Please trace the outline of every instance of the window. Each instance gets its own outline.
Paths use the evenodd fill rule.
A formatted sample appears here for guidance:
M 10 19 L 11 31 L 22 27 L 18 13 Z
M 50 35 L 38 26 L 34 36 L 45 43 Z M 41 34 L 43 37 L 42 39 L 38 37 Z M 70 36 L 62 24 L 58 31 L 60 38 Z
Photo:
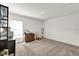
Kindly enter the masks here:
M 13 31 L 14 35 L 13 37 L 14 39 L 19 37 L 22 36 L 23 36 L 23 21 L 14 20 L 10 20 L 9 23 L 10 28 L 11 26 L 11 31 Z

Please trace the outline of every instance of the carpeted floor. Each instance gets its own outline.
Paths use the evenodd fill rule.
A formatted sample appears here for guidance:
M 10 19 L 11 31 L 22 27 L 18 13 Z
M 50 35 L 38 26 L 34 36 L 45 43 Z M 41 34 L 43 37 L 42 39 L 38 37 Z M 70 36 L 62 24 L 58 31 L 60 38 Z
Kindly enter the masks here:
M 27 43 L 23 42 L 25 43 L 17 44 L 16 47 L 16 56 L 79 56 L 79 47 L 67 44 L 56 41 L 47 39 L 40 39 L 42 40 L 37 40 Z

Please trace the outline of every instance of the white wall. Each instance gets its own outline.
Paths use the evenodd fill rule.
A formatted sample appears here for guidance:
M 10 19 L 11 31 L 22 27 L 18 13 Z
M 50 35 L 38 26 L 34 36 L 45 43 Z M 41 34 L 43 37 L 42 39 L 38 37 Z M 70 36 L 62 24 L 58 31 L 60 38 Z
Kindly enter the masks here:
M 75 15 L 60 17 L 61 18 L 51 19 L 44 22 L 44 26 L 45 30 L 44 35 L 45 37 L 50 39 L 59 41 L 71 44 L 79 46 L 79 14 L 75 14 Z M 38 20 L 40 19 L 29 18 L 31 17 L 26 17 L 19 15 L 18 15 L 11 13 L 9 16 L 9 20 L 19 20 L 23 21 L 23 28 L 25 32 L 25 29 L 28 29 L 33 32 L 37 32 L 41 33 L 41 30 L 43 22 L 43 21 Z
M 23 21 L 23 30 L 25 31 L 27 29 L 31 31 L 32 32 L 36 32 L 40 33 L 41 36 L 41 30 L 43 22 L 41 20 L 29 17 L 19 15 L 11 13 L 9 15 L 9 20 L 19 20 Z
M 45 21 L 44 25 L 45 29 L 44 35 L 45 37 L 50 39 L 59 41 L 64 42 L 70 44 L 76 45 L 79 46 L 79 14 L 73 14 L 75 15 L 61 17 L 60 18 L 52 19 Z

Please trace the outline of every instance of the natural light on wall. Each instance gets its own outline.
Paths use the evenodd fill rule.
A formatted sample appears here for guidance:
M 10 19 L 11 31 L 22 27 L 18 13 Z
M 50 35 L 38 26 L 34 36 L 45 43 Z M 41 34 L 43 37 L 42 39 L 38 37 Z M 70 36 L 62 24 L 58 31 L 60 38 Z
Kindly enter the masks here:
M 13 34 L 13 39 L 18 38 L 22 36 L 23 36 L 23 21 L 14 20 L 10 20 L 9 23 L 10 28 L 11 26 L 11 31 L 13 31 L 14 35 Z

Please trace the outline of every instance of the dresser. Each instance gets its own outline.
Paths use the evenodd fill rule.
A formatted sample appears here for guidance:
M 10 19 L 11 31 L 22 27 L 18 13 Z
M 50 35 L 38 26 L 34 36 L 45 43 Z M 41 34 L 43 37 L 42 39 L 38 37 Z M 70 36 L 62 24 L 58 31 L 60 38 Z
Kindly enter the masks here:
M 25 33 L 25 42 L 30 42 L 35 40 L 34 37 L 35 35 L 32 33 Z

